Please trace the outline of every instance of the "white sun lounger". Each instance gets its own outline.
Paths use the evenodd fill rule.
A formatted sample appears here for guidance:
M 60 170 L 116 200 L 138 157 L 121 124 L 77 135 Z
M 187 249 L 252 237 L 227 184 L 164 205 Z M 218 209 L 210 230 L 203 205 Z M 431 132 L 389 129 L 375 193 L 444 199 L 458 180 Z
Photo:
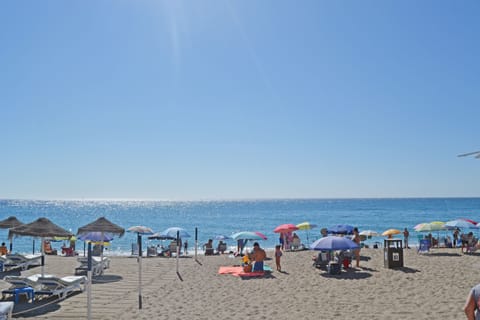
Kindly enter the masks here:
M 34 290 L 41 290 L 41 285 L 38 281 L 42 274 L 35 274 L 27 277 L 21 276 L 6 276 L 3 280 L 11 285 L 9 288 L 2 291 L 2 298 L 3 300 L 8 293 L 12 295 L 15 293 L 15 289 L 30 287 Z M 44 277 L 52 277 L 52 275 L 44 275 Z
M 18 264 L 10 260 L 4 255 L 2 256 L 0 256 L 0 272 L 6 272 L 20 267 Z
M 87 280 L 86 276 L 68 276 L 60 278 L 53 276 L 48 277 L 39 277 L 37 281 L 41 287 L 39 290 L 35 291 L 35 295 L 50 295 L 48 296 L 57 295 L 61 299 L 66 298 L 68 294 L 76 290 L 84 291 Z
M 103 257 L 103 261 L 101 257 L 93 256 L 92 257 L 92 272 L 94 276 L 102 274 L 104 269 L 108 269 L 110 265 L 110 259 L 107 257 Z M 88 270 L 88 257 L 78 257 L 76 261 L 80 262 L 80 266 L 75 269 L 75 273 L 80 272 L 84 272 Z
M 41 263 L 41 254 L 30 255 L 24 255 L 16 253 L 14 254 L 7 254 L 6 257 L 7 261 L 11 261 L 10 262 L 23 270 L 27 270 L 29 266 L 40 265 Z
M 14 306 L 14 302 L 8 301 L 4 301 L 6 302 L 0 302 L 0 320 L 3 320 L 12 319 L 12 315 Z

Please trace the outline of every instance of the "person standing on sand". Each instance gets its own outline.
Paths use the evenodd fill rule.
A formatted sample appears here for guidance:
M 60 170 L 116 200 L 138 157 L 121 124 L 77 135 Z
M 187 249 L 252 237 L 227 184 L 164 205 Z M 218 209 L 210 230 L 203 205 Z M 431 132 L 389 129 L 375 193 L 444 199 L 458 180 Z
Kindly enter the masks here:
M 264 266 L 264 261 L 266 257 L 266 252 L 261 248 L 260 247 L 258 242 L 255 242 L 253 246 L 253 251 L 251 255 L 251 259 L 255 262 L 253 267 L 253 271 L 264 271 L 263 264 Z
M 404 236 L 404 248 L 406 248 L 410 249 L 409 244 L 408 246 L 409 230 L 408 232 L 407 228 L 404 228 L 403 234 Z
M 453 233 L 453 247 L 455 248 L 457 247 L 459 232 L 459 228 L 456 228 Z
M 352 240 L 360 246 L 360 236 L 357 228 L 356 226 L 353 230 L 353 236 Z M 356 267 L 361 267 L 359 266 L 360 260 L 360 247 L 359 248 L 354 250 L 355 255 L 356 259 Z
M 276 245 L 275 250 L 275 257 L 276 267 L 277 271 L 281 272 L 281 264 L 280 262 L 282 254 L 281 247 L 281 245 Z

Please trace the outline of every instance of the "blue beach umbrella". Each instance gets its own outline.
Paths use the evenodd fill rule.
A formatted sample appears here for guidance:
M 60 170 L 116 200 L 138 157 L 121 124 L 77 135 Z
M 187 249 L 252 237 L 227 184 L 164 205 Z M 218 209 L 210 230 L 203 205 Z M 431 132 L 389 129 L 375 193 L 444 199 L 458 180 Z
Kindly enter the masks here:
M 327 229 L 327 232 L 330 234 L 353 234 L 353 231 L 354 227 L 350 225 L 339 224 L 331 227 Z
M 310 249 L 315 250 L 324 250 L 328 251 L 337 250 L 343 250 L 358 249 L 359 245 L 353 241 L 345 237 L 332 236 L 328 236 L 317 240 L 310 245 Z
M 213 238 L 216 240 L 220 240 L 224 241 L 227 240 L 232 239 L 232 238 L 226 235 L 220 234 L 218 235 L 217 235 Z
M 161 237 L 162 236 L 166 236 L 171 237 L 176 239 L 177 235 L 177 230 L 179 233 L 179 237 L 182 238 L 187 238 L 191 237 L 189 233 L 184 229 L 179 227 L 172 227 L 160 232 Z
M 158 232 L 153 234 L 149 236 L 148 235 L 148 239 L 153 240 L 172 240 L 176 239 L 176 235 L 175 237 L 168 236 L 166 235 L 162 235 L 162 234 Z

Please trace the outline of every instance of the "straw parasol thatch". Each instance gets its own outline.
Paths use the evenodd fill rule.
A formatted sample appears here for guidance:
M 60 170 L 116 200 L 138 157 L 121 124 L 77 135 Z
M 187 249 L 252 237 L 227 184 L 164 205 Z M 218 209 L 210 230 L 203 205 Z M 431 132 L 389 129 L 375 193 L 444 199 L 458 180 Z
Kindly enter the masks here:
M 90 232 L 102 232 L 120 236 L 121 237 L 125 233 L 125 229 L 111 222 L 107 219 L 105 217 L 101 217 L 93 222 L 79 228 L 77 232 L 77 235 L 79 235 Z

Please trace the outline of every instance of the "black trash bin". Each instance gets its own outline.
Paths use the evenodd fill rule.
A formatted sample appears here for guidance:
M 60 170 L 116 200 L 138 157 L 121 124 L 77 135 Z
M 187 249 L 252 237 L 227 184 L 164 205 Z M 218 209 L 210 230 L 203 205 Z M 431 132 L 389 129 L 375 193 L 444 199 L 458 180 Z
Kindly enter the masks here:
M 403 251 L 402 244 L 402 240 L 392 239 L 384 239 L 384 266 L 387 268 L 396 268 L 404 266 Z

